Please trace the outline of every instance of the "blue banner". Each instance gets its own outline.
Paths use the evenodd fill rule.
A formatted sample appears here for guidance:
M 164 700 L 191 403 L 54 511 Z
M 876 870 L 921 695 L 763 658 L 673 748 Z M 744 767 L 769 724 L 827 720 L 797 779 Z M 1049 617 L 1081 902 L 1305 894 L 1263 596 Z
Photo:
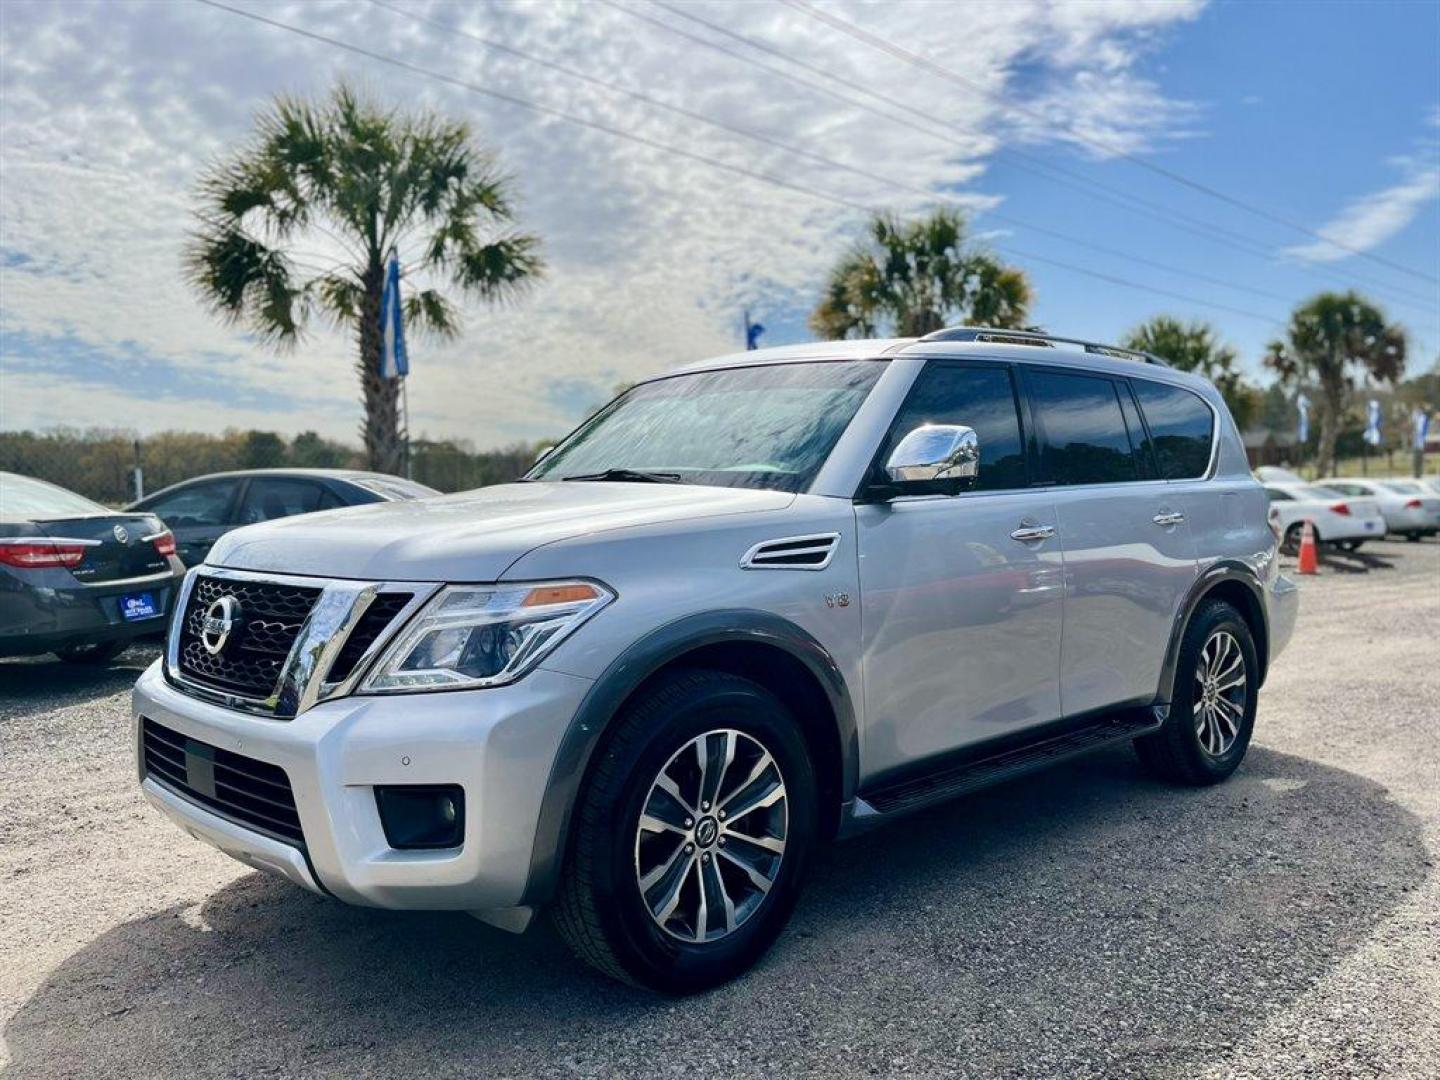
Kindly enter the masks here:
M 1380 401 L 1371 398 L 1367 406 L 1367 426 L 1364 433 L 1364 441 L 1371 446 L 1379 446 L 1382 441 L 1381 427 L 1382 415 Z
M 397 256 L 392 254 L 387 270 L 381 301 L 380 325 L 382 336 L 382 348 L 380 360 L 380 374 L 382 378 L 392 379 L 409 375 L 408 357 L 404 338 L 403 319 L 400 292 L 400 270 Z

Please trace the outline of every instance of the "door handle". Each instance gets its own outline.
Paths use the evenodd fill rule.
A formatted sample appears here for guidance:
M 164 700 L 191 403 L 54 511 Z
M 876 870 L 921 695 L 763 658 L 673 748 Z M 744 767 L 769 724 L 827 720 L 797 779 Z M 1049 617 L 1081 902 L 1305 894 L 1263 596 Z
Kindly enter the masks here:
M 1169 511 L 1165 511 L 1155 515 L 1151 520 L 1157 525 L 1164 527 L 1170 527 L 1184 522 L 1185 518 L 1184 513 Z
M 1034 523 L 1022 523 L 1021 527 L 1011 533 L 1011 538 L 1022 543 L 1027 542 L 1043 541 L 1054 536 L 1056 532 L 1055 527 L 1050 525 L 1042 525 Z

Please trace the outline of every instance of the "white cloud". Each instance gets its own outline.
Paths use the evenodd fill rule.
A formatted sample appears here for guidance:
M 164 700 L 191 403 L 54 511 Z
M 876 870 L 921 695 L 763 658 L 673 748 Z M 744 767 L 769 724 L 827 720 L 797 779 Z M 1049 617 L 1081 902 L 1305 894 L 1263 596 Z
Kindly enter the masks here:
M 1440 166 L 1408 157 L 1395 159 L 1392 163 L 1404 171 L 1405 177 L 1400 182 L 1352 201 L 1335 218 L 1318 229 L 1325 239 L 1285 248 L 1283 254 L 1308 263 L 1325 263 L 1339 261 L 1359 251 L 1371 250 L 1406 228 L 1425 205 L 1440 196 Z
M 344 76 L 384 100 L 467 118 L 516 179 L 523 225 L 544 235 L 551 276 L 527 301 L 504 311 L 467 307 L 465 336 L 453 343 L 412 343 L 411 413 L 416 431 L 489 445 L 561 432 L 622 380 L 736 346 L 741 306 L 772 322 L 772 312 L 808 305 L 828 264 L 858 227 L 861 214 L 509 106 L 201 5 L 105 2 L 56 5 L 9 0 L 0 33 L 0 426 L 121 422 L 143 430 L 251 425 L 353 436 L 360 414 L 349 338 L 319 328 L 294 352 L 278 357 L 207 315 L 179 279 L 194 178 L 204 162 L 246 136 L 253 113 L 278 92 L 318 94 Z M 938 139 L 870 115 L 594 4 L 550 1 L 491 5 L 414 4 L 415 10 L 693 110 L 931 190 L 953 188 L 985 206 L 984 167 L 1005 140 L 1056 137 L 1012 115 L 1005 102 L 1023 101 L 1049 119 L 1133 151 L 1154 146 L 1192 124 L 1194 108 L 1168 99 L 1137 68 L 1164 31 L 1193 19 L 1198 3 L 966 4 L 964 18 L 936 18 L 931 4 L 835 4 L 834 10 L 906 47 L 921 48 L 985 87 L 1001 104 L 876 53 L 782 5 L 701 4 L 689 10 L 824 66 L 854 84 L 914 103 L 969 134 Z M 363 3 L 329 2 L 251 5 L 265 16 L 375 49 L 470 82 L 541 101 L 621 129 L 876 206 L 915 211 L 928 200 L 663 113 Z M 43 353 L 16 359 L 14 342 L 70 343 L 136 366 L 123 379 L 82 376 Z M 273 412 L 252 404 L 268 393 L 284 403 Z

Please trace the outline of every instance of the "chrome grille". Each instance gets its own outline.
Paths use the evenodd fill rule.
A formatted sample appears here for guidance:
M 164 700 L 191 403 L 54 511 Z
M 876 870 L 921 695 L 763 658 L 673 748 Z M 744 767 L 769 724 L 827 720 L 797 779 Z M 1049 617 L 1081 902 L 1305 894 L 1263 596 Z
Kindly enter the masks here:
M 199 575 L 194 582 L 179 630 L 179 667 L 184 677 L 221 691 L 257 699 L 266 699 L 276 692 L 284 665 L 306 619 L 322 592 L 319 588 Z M 220 653 L 212 655 L 205 647 L 200 636 L 206 612 L 220 597 L 231 596 L 239 603 L 240 621 Z
M 349 692 L 391 636 L 441 586 L 431 583 L 372 582 L 266 574 L 208 566 L 192 571 L 183 586 L 168 640 L 165 669 L 168 679 L 183 692 L 242 711 L 288 720 L 321 701 Z M 218 631 L 209 641 L 219 649 L 213 653 L 205 646 L 205 618 L 218 599 L 234 599 L 211 613 L 231 626 L 221 641 Z

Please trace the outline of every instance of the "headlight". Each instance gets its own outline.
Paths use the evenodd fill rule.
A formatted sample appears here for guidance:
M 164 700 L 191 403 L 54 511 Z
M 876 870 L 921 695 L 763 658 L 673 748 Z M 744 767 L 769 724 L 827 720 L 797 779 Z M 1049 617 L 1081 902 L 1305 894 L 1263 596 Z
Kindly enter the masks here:
M 596 582 L 564 581 L 538 584 L 447 587 L 436 595 L 382 656 L 361 687 L 362 692 L 399 692 L 434 689 L 490 687 L 510 682 L 525 674 L 572 632 L 612 600 L 615 594 Z

